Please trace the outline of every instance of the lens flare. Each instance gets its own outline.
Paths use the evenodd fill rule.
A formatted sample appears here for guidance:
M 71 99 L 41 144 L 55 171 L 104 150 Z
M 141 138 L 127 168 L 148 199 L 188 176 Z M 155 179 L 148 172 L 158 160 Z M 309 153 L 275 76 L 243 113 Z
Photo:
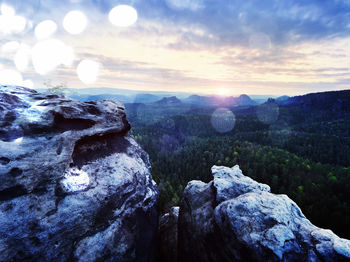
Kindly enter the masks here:
M 20 46 L 20 43 L 16 41 L 10 41 L 6 43 L 2 46 L 2 53 L 13 53 L 17 51 Z
M 57 25 L 54 21 L 50 20 L 46 20 L 41 22 L 35 27 L 35 35 L 39 40 L 48 38 L 53 35 L 56 31 L 57 29 Z
M 286 121 L 282 120 L 278 120 L 278 121 L 271 125 L 270 125 L 268 134 L 271 141 L 274 146 L 283 146 L 289 140 L 292 133 L 292 129 L 291 128 Z
M 87 25 L 88 20 L 84 13 L 80 12 L 82 11 L 74 10 L 76 11 L 71 11 L 64 16 L 63 25 L 64 29 L 69 33 L 74 35 L 81 34 L 85 29 Z
M 94 83 L 97 79 L 100 69 L 101 65 L 98 63 L 94 61 L 90 60 L 84 60 L 80 62 L 77 68 L 77 73 L 79 78 L 82 82 L 86 84 L 90 84 Z
M 0 83 L 4 85 L 17 85 L 21 86 L 23 82 L 22 74 L 17 71 L 9 69 L 5 69 L 5 70 L 0 71 Z
M 2 33 L 6 35 L 12 34 L 16 34 L 21 32 L 25 29 L 27 22 L 25 18 L 21 16 L 15 15 L 15 11 L 12 7 L 5 4 L 2 4 L 0 8 L 2 15 L 0 15 L 0 33 Z
M 1 3 L 0 11 L 1 9 L 1 14 L 7 16 L 13 16 L 15 15 L 15 11 L 13 7 L 8 5 L 4 3 L 2 5 Z
M 232 111 L 226 108 L 219 108 L 214 111 L 214 112 L 211 117 L 211 122 L 212 126 L 217 132 L 222 133 L 226 133 L 234 129 L 236 118 L 235 120 L 235 116 L 232 112 Z
M 257 109 L 256 113 L 257 117 L 262 123 L 270 125 L 271 124 L 277 121 L 279 116 L 279 107 L 277 103 L 273 102 L 268 102 L 258 106 Z
M 73 61 L 74 57 L 73 49 L 65 45 L 62 41 L 55 39 L 49 39 L 40 42 L 35 45 L 32 50 L 32 59 L 33 65 L 37 73 L 44 75 L 56 69 L 58 66 L 63 65 L 70 66 Z
M 14 61 L 16 68 L 20 71 L 25 71 L 28 67 L 31 55 L 31 50 L 30 46 L 25 44 L 21 44 L 20 47 L 16 53 L 14 57 Z
M 136 9 L 131 6 L 127 5 L 118 5 L 111 10 L 109 14 L 109 20 L 114 26 L 123 27 L 127 27 L 132 25 L 136 23 L 138 16 Z

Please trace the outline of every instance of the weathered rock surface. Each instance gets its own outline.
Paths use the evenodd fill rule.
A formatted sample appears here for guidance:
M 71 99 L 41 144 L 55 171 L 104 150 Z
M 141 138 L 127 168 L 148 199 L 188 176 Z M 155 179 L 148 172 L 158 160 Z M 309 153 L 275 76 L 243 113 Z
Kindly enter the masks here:
M 177 261 L 320 261 L 350 261 L 350 241 L 340 238 L 329 230 L 320 229 L 312 224 L 303 214 L 297 205 L 285 195 L 276 195 L 271 193 L 268 185 L 258 183 L 248 177 L 244 176 L 237 165 L 232 168 L 212 166 L 213 180 L 207 184 L 200 181 L 191 181 L 185 189 L 179 212 L 178 223 L 178 243 L 172 247 L 178 251 Z M 167 219 L 170 227 L 174 227 L 173 220 Z M 169 240 L 166 244 L 167 249 L 171 249 Z M 165 223 L 162 228 L 168 228 Z M 170 213 L 164 217 L 171 217 Z
M 110 101 L 86 102 L 74 101 L 58 95 L 44 95 L 25 88 L 0 86 L 0 261 L 148 261 L 153 259 L 155 245 L 158 216 L 156 208 L 158 191 L 150 173 L 150 167 L 148 156 L 128 134 L 130 128 L 122 104 Z
M 177 252 L 178 230 L 178 225 L 179 207 L 172 207 L 169 213 L 166 214 L 161 217 L 159 223 L 159 244 L 160 242 L 159 249 L 159 257 L 160 261 L 164 261 L 175 262 L 177 261 Z

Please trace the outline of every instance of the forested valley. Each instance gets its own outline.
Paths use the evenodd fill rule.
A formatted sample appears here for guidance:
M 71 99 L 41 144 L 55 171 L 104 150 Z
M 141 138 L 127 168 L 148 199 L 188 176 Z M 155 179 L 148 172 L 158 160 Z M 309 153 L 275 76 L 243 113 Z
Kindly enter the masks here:
M 152 174 L 160 190 L 160 208 L 162 213 L 167 212 L 171 206 L 179 205 L 183 190 L 190 180 L 201 180 L 207 182 L 211 180 L 210 168 L 214 165 L 223 165 L 231 167 L 238 163 L 244 174 L 260 182 L 270 185 L 273 193 L 286 194 L 298 204 L 311 222 L 320 227 L 329 228 L 342 237 L 350 239 L 350 125 L 348 101 L 327 99 L 333 104 L 321 103 L 319 97 L 312 97 L 313 103 L 308 103 L 308 95 L 297 99 L 292 98 L 289 104 L 277 104 L 273 99 L 261 105 L 229 108 L 234 117 L 213 119 L 216 108 L 208 106 L 189 106 L 182 103 L 168 104 L 126 104 L 127 115 L 132 127 L 130 133 L 149 154 L 152 167 Z M 235 124 L 225 132 L 221 132 L 225 125 L 231 125 L 228 120 Z M 219 125 L 221 129 L 216 128 L 213 124 Z

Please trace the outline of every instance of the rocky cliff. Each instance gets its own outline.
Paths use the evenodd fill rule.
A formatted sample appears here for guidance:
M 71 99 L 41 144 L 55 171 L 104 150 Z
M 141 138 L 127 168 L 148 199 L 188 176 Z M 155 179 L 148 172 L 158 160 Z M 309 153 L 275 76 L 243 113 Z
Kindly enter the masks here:
M 128 134 L 130 128 L 122 105 L 113 101 L 81 102 L 71 100 L 59 95 L 44 95 L 25 88 L 6 86 L 0 86 L 0 261 L 153 261 L 155 237 L 158 221 L 157 207 L 158 191 L 150 173 L 150 167 L 148 156 Z
M 172 251 L 178 253 L 167 259 L 171 261 L 296 261 L 350 261 L 350 241 L 338 237 L 329 230 L 320 229 L 312 224 L 303 214 L 297 205 L 285 195 L 276 195 L 271 193 L 268 185 L 258 183 L 250 178 L 243 175 L 238 166 L 232 168 L 212 166 L 213 180 L 207 184 L 200 181 L 191 181 L 185 189 L 179 210 L 173 208 L 171 212 L 161 217 L 160 238 L 163 242 L 161 246 L 161 253 L 165 259 L 167 253 Z
M 159 233 L 157 237 L 158 217 L 157 208 L 158 190 L 151 176 L 148 156 L 128 134 L 130 128 L 122 104 L 110 101 L 80 102 L 57 95 L 43 95 L 27 88 L 0 86 L 0 261 L 156 261 L 156 239 L 159 240 L 160 261 L 350 261 L 350 241 L 338 237 L 329 230 L 317 228 L 304 215 L 297 205 L 285 195 L 272 194 L 268 185 L 261 184 L 243 175 L 238 166 L 231 168 L 214 166 L 212 182 L 191 181 L 186 187 L 180 207 L 175 207 L 160 219 Z

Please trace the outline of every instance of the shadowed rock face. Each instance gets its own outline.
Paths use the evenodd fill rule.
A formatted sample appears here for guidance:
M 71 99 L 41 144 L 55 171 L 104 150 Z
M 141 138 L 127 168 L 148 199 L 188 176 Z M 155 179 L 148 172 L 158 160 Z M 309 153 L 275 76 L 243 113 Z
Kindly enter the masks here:
M 160 245 L 159 252 L 160 261 L 164 261 L 175 262 L 177 261 L 177 252 L 178 230 L 178 225 L 179 207 L 172 207 L 169 213 L 162 216 L 159 222 L 159 241 Z
M 238 166 L 232 168 L 213 166 L 212 171 L 214 179 L 207 184 L 200 181 L 191 181 L 185 189 L 180 208 L 177 227 L 178 241 L 173 248 L 178 250 L 178 261 L 350 261 L 350 241 L 338 237 L 329 230 L 320 229 L 310 223 L 296 204 L 285 195 L 276 195 L 271 193 L 268 185 L 258 183 L 248 177 L 244 176 Z M 174 220 L 166 219 L 172 216 L 167 213 L 160 221 L 169 221 L 169 226 L 163 224 L 161 228 L 169 230 L 167 234 L 171 235 Z M 173 244 L 175 238 L 173 237 L 161 244 L 169 250 L 169 245 Z M 163 235 L 167 233 L 161 231 Z
M 150 173 L 149 157 L 127 133 L 130 127 L 125 114 L 123 105 L 113 101 L 82 102 L 74 101 L 58 95 L 44 95 L 25 88 L 9 86 L 0 86 L 0 261 L 149 261 L 153 259 L 158 216 L 156 209 L 158 191 Z

